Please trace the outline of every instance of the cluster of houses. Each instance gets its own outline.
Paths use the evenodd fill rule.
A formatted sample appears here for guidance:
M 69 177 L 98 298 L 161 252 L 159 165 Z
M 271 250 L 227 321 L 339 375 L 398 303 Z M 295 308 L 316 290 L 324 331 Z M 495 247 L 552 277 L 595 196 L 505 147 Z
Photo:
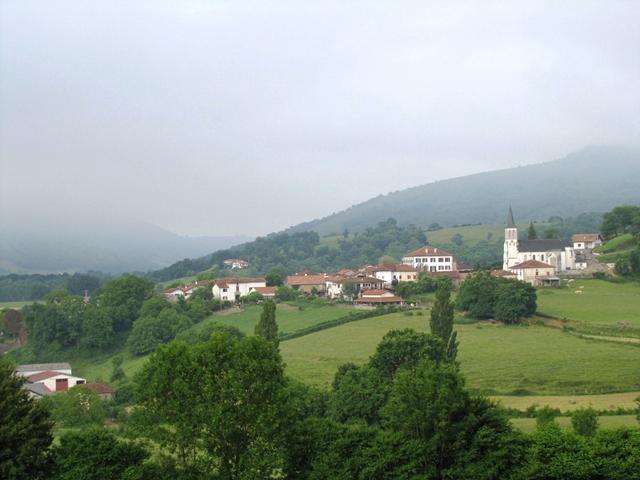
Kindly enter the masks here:
M 16 370 L 16 374 L 25 378 L 23 389 L 26 390 L 31 398 L 40 398 L 58 393 L 63 392 L 77 385 L 84 385 L 104 400 L 110 400 L 113 395 L 113 391 L 110 385 L 103 383 L 87 383 L 86 379 L 73 375 L 71 367 L 69 363 L 46 363 L 44 364 L 30 364 L 17 366 Z
M 427 272 L 434 277 L 446 276 L 458 283 L 474 270 L 471 266 L 458 262 L 450 252 L 433 246 L 425 246 L 404 255 L 401 263 L 370 266 L 357 269 L 344 269 L 331 274 L 306 271 L 289 276 L 285 283 L 305 294 L 314 294 L 336 299 L 353 296 L 353 292 L 357 292 L 353 299 L 355 303 L 367 305 L 402 304 L 402 299 L 393 293 L 394 287 L 400 282 L 416 282 L 420 272 Z M 602 244 L 602 239 L 599 234 L 575 234 L 571 241 L 552 239 L 522 240 L 518 238 L 518 230 L 511 207 L 509 209 L 504 244 L 503 268 L 492 272 L 494 276 L 517 279 L 538 286 L 551 286 L 560 284 L 560 275 L 585 270 L 593 263 L 593 249 Z M 253 278 L 231 277 L 197 282 L 184 286 L 165 290 L 165 297 L 172 299 L 179 297 L 188 298 L 196 288 L 204 287 L 211 288 L 214 298 L 230 302 L 237 302 L 254 291 L 266 298 L 274 298 L 277 288 L 267 286 L 265 278 Z M 243 260 L 233 259 L 230 263 L 241 265 Z

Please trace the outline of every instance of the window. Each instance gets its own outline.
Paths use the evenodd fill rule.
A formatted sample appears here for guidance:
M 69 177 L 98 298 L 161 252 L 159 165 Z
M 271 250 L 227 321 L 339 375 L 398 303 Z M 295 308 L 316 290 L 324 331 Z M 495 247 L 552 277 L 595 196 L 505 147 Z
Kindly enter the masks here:
M 222 291 L 226 293 L 228 290 L 227 288 L 223 288 Z
M 444 258 L 443 257 L 439 257 L 438 260 L 439 264 L 440 263 L 444 262 Z
M 85 384 L 85 381 L 83 380 L 79 380 L 75 383 L 78 385 Z
M 430 260 L 431 263 L 436 262 L 436 259 L 433 257 L 431 257 Z

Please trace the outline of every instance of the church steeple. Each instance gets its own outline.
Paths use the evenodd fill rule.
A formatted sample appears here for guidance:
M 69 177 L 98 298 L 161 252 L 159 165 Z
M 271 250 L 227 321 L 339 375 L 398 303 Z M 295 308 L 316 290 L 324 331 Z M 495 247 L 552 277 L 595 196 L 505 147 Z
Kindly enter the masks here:
M 517 228 L 516 224 L 515 223 L 511 205 L 510 207 L 509 205 L 509 209 L 507 221 L 507 228 Z

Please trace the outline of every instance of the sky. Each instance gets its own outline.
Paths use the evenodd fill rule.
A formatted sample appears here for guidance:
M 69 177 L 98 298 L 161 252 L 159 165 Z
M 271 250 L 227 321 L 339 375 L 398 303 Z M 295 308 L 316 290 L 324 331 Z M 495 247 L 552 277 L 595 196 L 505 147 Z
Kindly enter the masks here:
M 0 0 L 0 215 L 37 223 L 39 218 L 135 218 L 186 235 L 263 234 L 326 215 L 381 194 L 452 177 L 556 159 L 589 145 L 640 143 L 640 1 L 495 2 L 363 1 L 239 1 L 62 1 Z

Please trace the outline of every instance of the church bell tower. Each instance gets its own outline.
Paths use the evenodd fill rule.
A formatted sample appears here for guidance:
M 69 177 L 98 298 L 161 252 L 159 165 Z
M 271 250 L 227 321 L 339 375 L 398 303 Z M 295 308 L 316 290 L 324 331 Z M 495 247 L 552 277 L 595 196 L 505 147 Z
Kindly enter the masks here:
M 517 226 L 515 223 L 511 206 L 510 205 L 508 214 L 507 223 L 505 230 L 505 234 L 503 262 L 503 269 L 507 270 L 512 266 L 518 263 L 518 233 Z

